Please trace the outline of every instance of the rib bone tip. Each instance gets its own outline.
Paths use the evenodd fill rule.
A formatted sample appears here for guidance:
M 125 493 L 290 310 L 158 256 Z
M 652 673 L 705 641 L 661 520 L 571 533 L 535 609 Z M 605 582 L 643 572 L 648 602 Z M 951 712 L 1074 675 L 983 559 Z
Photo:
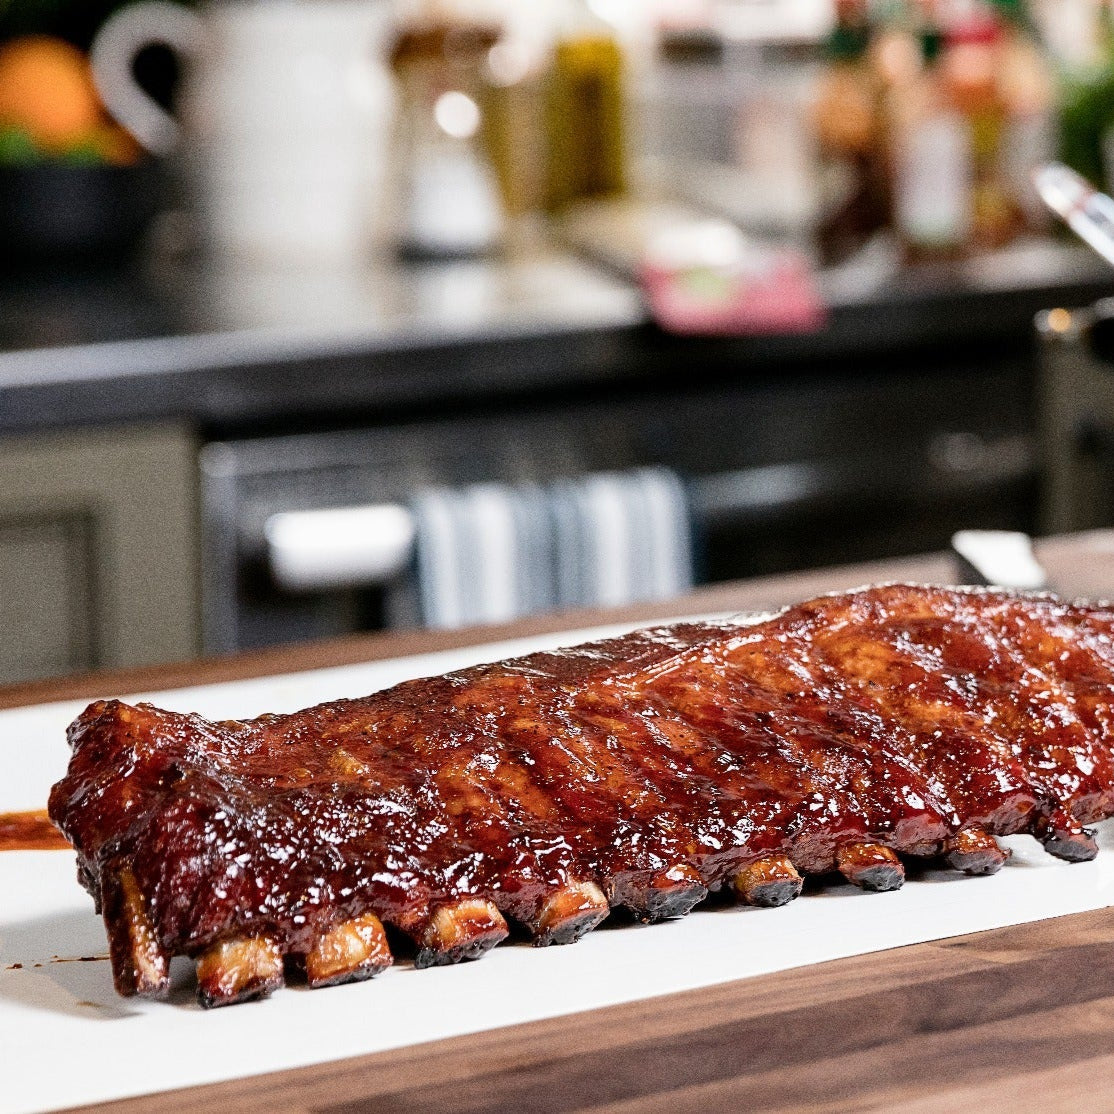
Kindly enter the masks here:
M 477 959 L 508 936 L 509 930 L 505 920 L 491 900 L 475 897 L 470 897 L 441 905 L 434 910 L 420 936 L 414 963 L 417 968 L 448 964 Z
M 169 994 L 169 956 L 160 944 L 150 919 L 147 906 L 134 873 L 128 868 L 106 880 L 105 914 L 108 930 L 115 988 L 123 996 L 137 996 L 164 1000 Z
M 322 935 L 305 958 L 305 969 L 308 986 L 316 988 L 373 977 L 390 966 L 393 960 L 382 923 L 376 915 L 369 913 L 337 925 Z
M 973 827 L 962 830 L 949 840 L 946 850 L 947 860 L 952 867 L 965 873 L 975 875 L 986 875 L 996 873 L 1010 857 L 1011 853 L 1008 849 L 1003 849 L 992 835 L 982 828 Z
M 803 886 L 803 878 L 786 856 L 770 856 L 748 864 L 732 878 L 732 887 L 738 896 L 747 904 L 766 907 L 775 907 L 783 905 L 799 896 Z
M 206 1009 L 265 997 L 284 984 L 283 961 L 280 949 L 275 942 L 264 936 L 234 938 L 214 943 L 197 960 L 198 1001 Z
M 589 881 L 571 882 L 548 897 L 543 904 L 536 920 L 529 926 L 534 935 L 533 946 L 547 946 L 553 944 L 566 944 L 575 942 L 606 918 L 610 909 L 604 893 L 596 883 Z
M 658 872 L 648 879 L 644 875 L 612 882 L 612 904 L 626 906 L 638 921 L 648 924 L 684 916 L 708 896 L 708 889 L 695 869 L 682 863 Z
M 1046 815 L 1038 817 L 1032 827 L 1032 834 L 1042 842 L 1046 851 L 1053 856 L 1069 862 L 1085 862 L 1095 858 L 1098 853 L 1098 846 L 1094 831 L 1083 826 L 1065 806 L 1059 806 Z
M 864 842 L 844 845 L 837 850 L 836 863 L 838 869 L 848 881 L 869 892 L 885 892 L 900 888 L 904 882 L 904 868 L 899 858 L 891 849 L 880 844 Z
M 1061 829 L 1052 831 L 1043 837 L 1043 844 L 1048 853 L 1067 862 L 1085 862 L 1094 859 L 1098 853 L 1098 845 L 1093 831 L 1085 828 Z

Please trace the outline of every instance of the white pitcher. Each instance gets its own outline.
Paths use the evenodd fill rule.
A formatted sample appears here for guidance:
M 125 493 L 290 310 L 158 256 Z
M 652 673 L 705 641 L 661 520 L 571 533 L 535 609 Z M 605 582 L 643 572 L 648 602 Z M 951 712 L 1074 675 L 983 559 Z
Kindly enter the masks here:
M 391 14 L 388 0 L 230 0 L 208 4 L 200 15 L 165 0 L 148 0 L 121 9 L 102 26 L 90 54 L 97 87 L 110 113 L 155 155 L 180 155 L 195 198 L 205 240 L 215 251 L 250 258 L 300 262 L 353 260 L 365 254 L 373 234 L 378 197 L 383 193 L 393 104 L 392 83 L 384 58 Z M 143 47 L 163 43 L 184 57 L 185 68 L 180 120 L 173 119 L 134 82 L 131 64 Z

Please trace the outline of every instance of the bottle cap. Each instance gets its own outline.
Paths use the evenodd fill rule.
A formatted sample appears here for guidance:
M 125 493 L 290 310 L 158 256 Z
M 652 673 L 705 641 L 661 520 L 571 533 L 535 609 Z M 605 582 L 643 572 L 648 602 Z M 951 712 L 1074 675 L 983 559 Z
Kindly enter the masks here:
M 942 51 L 944 40 L 943 35 L 939 29 L 934 27 L 929 27 L 922 30 L 919 35 L 920 47 L 922 58 L 926 65 L 932 65 L 939 57 Z

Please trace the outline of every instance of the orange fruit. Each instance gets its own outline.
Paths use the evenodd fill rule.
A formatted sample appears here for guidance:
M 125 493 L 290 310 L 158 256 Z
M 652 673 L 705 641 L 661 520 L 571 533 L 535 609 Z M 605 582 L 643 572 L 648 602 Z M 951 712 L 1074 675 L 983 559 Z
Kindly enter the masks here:
M 142 149 L 131 134 L 116 124 L 101 122 L 84 140 L 103 162 L 113 165 L 133 165 L 139 161 L 142 155 Z
M 25 129 L 43 149 L 62 150 L 95 128 L 101 122 L 101 106 L 92 78 L 87 58 L 80 50 L 63 40 L 46 36 L 27 36 L 11 40 L 0 48 L 0 124 Z

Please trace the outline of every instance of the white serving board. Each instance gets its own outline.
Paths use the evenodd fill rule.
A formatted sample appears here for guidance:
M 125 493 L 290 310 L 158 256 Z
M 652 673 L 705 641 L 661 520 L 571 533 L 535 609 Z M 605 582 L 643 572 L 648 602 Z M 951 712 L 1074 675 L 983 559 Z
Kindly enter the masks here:
M 193 1003 L 190 964 L 176 959 L 170 1004 L 120 999 L 112 989 L 108 960 L 74 961 L 107 953 L 103 927 L 75 876 L 70 852 L 0 852 L 0 1111 L 11 1113 L 52 1109 L 202 1084 L 348 1057 L 706 986 L 832 959 L 1114 905 L 1114 828 L 1099 830 L 1104 852 L 1093 863 L 1068 865 L 1049 858 L 1032 839 L 1013 837 L 1014 860 L 993 878 L 967 878 L 951 872 L 933 872 L 892 894 L 870 895 L 840 884 L 776 910 L 718 908 L 659 926 L 599 929 L 573 947 L 536 950 L 524 945 L 501 947 L 478 963 L 420 971 L 399 964 L 372 982 L 318 991 L 287 987 L 267 1001 L 204 1013 Z M 229 718 L 295 710 L 327 699 L 364 694 L 399 681 L 630 628 L 575 632 L 362 665 L 147 694 L 164 707 Z M 83 704 L 66 702 L 0 712 L 0 811 L 41 808 L 68 759 L 63 730 Z

